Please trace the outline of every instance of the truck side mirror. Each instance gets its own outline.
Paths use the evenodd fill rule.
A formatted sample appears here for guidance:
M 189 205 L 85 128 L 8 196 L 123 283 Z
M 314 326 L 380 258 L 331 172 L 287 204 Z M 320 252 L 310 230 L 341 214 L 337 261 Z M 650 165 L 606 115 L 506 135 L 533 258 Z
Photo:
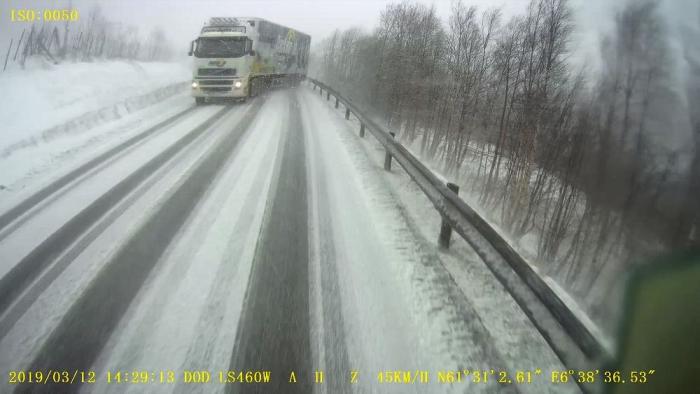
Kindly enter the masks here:
M 188 56 L 192 56 L 194 51 L 194 47 L 195 41 L 193 40 L 192 42 L 191 40 L 190 49 L 188 53 Z

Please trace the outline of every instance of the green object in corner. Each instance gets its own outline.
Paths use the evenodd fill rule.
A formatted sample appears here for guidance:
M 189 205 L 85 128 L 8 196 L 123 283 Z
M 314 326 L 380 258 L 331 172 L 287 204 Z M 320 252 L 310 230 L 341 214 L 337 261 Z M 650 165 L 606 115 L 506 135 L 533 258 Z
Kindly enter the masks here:
M 696 252 L 687 252 L 669 256 L 640 269 L 631 276 L 626 295 L 625 305 L 626 317 L 622 323 L 617 365 L 613 369 L 620 372 L 620 381 L 616 383 L 605 383 L 606 391 L 617 394 L 630 393 L 700 393 L 700 254 Z

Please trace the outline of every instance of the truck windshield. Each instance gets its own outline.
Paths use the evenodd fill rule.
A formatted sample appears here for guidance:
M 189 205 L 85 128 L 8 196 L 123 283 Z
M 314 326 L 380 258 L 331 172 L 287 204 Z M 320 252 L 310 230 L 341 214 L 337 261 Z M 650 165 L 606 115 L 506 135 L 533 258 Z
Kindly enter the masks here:
M 240 57 L 246 54 L 246 37 L 226 37 L 224 38 L 200 38 L 199 37 L 194 55 L 201 58 L 216 57 Z

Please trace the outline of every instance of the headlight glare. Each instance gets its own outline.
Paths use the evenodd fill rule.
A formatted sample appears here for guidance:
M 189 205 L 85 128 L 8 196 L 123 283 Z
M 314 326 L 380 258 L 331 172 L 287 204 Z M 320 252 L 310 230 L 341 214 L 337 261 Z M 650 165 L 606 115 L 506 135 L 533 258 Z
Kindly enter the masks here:
M 240 81 L 235 81 L 234 86 L 236 88 L 241 88 L 242 86 L 242 82 Z

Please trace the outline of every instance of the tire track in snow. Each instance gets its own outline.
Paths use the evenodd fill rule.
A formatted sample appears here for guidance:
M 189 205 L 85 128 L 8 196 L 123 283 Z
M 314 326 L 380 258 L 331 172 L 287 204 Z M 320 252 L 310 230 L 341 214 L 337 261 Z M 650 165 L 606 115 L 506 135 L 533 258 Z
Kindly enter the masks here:
M 231 132 L 216 145 L 210 154 L 189 173 L 186 179 L 102 269 L 78 300 L 63 317 L 58 326 L 49 336 L 28 369 L 33 370 L 88 370 L 162 254 L 221 169 L 260 109 L 261 101 L 257 100 Z M 46 393 L 66 390 L 66 384 L 26 385 L 16 386 L 16 392 L 33 392 Z
M 230 370 L 271 370 L 271 381 L 263 386 L 249 384 L 240 386 L 230 385 L 226 387 L 229 392 L 267 392 L 308 393 L 312 391 L 311 376 L 311 356 L 309 322 L 308 225 L 306 186 L 306 159 L 303 132 L 297 100 L 290 99 L 288 128 L 282 142 L 283 149 L 278 158 L 278 175 L 271 180 L 277 184 L 269 199 L 245 297 L 243 313 L 240 319 L 230 365 Z M 296 373 L 297 383 L 287 383 L 292 370 Z
M 212 183 L 211 187 L 160 259 L 158 265 L 123 317 L 93 366 L 98 375 L 107 371 L 140 369 L 181 371 L 186 370 L 207 370 L 213 372 L 227 369 L 235 337 L 235 331 L 249 274 L 266 200 L 262 198 L 267 192 L 282 124 L 276 116 L 258 116 L 234 151 L 224 169 Z M 130 393 L 211 392 L 224 390 L 221 384 L 184 384 L 180 381 L 175 385 L 150 384 L 128 387 L 103 383 L 83 386 L 83 392 Z M 260 114 L 273 114 L 281 103 L 285 110 L 288 102 L 271 97 L 261 108 Z
M 344 318 L 342 312 L 342 305 L 338 267 L 339 258 L 333 240 L 333 216 L 329 202 L 330 197 L 328 191 L 327 172 L 325 167 L 330 164 L 324 161 L 319 146 L 320 142 L 317 133 L 326 131 L 317 129 L 317 125 L 313 123 L 313 117 L 302 97 L 297 94 L 297 101 L 301 102 L 306 141 L 308 149 L 308 163 L 309 179 L 308 184 L 311 212 L 310 233 L 313 239 L 312 256 L 310 260 L 312 275 L 311 296 L 316 306 L 312 306 L 312 343 L 317 352 L 314 356 L 316 362 L 315 369 L 323 370 L 326 376 L 325 384 L 315 387 L 319 391 L 331 393 L 348 393 L 353 392 L 346 379 L 351 370 L 347 349 Z
M 277 144 L 282 126 L 281 120 L 273 116 L 258 116 L 230 156 L 229 161 L 183 226 L 181 231 L 162 255 L 158 264 L 109 339 L 93 366 L 99 377 L 108 371 L 140 369 L 181 371 L 186 370 L 207 370 L 212 372 L 214 381 L 218 381 L 215 371 L 226 370 L 230 361 L 238 320 L 262 219 L 266 195 L 277 149 Z M 128 387 L 103 383 L 82 386 L 83 392 L 124 393 L 221 392 L 225 386 L 217 384 L 185 384 L 180 380 L 175 386 L 153 383 Z M 273 96 L 265 102 L 259 113 L 272 114 L 282 105 L 286 111 L 288 103 Z
M 227 113 L 232 107 L 224 107 L 203 123 L 182 137 L 138 169 L 122 180 L 64 224 L 17 263 L 0 280 L 0 314 L 4 314 L 17 299 L 31 284 L 44 271 L 69 247 L 73 244 L 91 227 L 110 210 L 114 207 L 166 162 L 189 145 L 208 130 L 210 126 Z M 63 270 L 55 270 L 53 279 Z
M 35 213 L 35 208 L 47 199 L 69 184 L 74 183 L 90 173 L 94 171 L 131 147 L 163 130 L 168 126 L 176 122 L 181 119 L 186 115 L 194 111 L 198 107 L 192 106 L 152 126 L 146 130 L 134 136 L 83 164 L 44 187 L 21 202 L 0 215 L 0 240 L 6 236 L 9 232 L 9 225 L 21 218 L 17 225 L 31 217 L 27 214 Z
M 195 335 L 190 344 L 181 370 L 190 370 L 209 369 L 214 365 L 220 370 L 226 370 L 227 364 L 219 364 L 221 348 L 228 343 L 229 336 L 233 338 L 228 349 L 233 347 L 236 333 L 231 329 L 237 325 L 243 306 L 246 284 L 242 279 L 249 278 L 252 262 L 255 252 L 254 246 L 260 232 L 266 201 L 257 191 L 266 194 L 273 170 L 275 156 L 278 152 L 278 143 L 269 139 L 256 142 L 265 152 L 261 163 L 256 162 L 259 166 L 253 177 L 254 181 L 248 188 L 249 192 L 242 204 L 221 261 L 215 275 L 215 280 L 209 289 L 204 305 L 199 314 L 199 320 L 195 331 Z M 180 382 L 174 391 L 175 393 L 212 392 L 211 388 L 203 386 L 197 387 Z M 230 354 L 226 353 L 226 362 L 230 362 Z M 279 134 L 272 137 L 279 140 Z M 266 123 L 262 126 L 270 128 Z M 278 127 L 272 131 L 279 131 Z
M 189 155 L 192 151 L 196 151 L 209 140 L 218 137 L 210 133 L 201 134 L 187 149 L 182 149 L 165 164 L 152 173 L 139 185 L 105 214 L 72 244 L 56 258 L 55 262 L 49 265 L 46 270 L 38 275 L 17 298 L 15 302 L 0 316 L 0 339 L 4 339 L 17 322 L 31 306 L 43 293 L 68 267 L 77 257 L 126 211 L 155 184 L 173 168 Z M 238 107 L 229 113 L 236 114 L 242 111 L 242 107 Z M 223 118 L 228 120 L 228 116 Z

